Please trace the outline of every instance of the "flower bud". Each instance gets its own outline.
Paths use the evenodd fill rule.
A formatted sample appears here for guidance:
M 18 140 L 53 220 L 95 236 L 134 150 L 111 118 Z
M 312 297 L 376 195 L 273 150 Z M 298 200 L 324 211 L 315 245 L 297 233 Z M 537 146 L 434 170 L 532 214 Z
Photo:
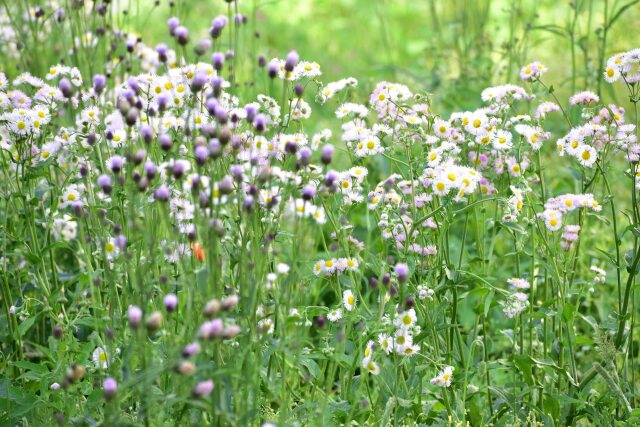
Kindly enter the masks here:
M 220 301 L 216 299 L 211 299 L 213 300 L 208 301 L 205 306 L 203 312 L 206 317 L 212 317 L 221 309 L 221 305 Z
M 163 297 L 163 301 L 165 308 L 168 312 L 173 312 L 177 309 L 178 303 L 178 298 L 175 294 L 171 293 L 168 294 Z
M 129 307 L 128 312 L 128 321 L 131 328 L 136 329 L 140 324 L 142 319 L 143 313 L 140 307 L 133 305 Z
M 208 396 L 212 391 L 214 387 L 214 381 L 209 380 L 200 382 L 193 388 L 192 393 L 193 397 L 198 398 L 203 398 Z
M 158 330 L 161 326 L 163 321 L 163 317 L 161 312 L 157 311 L 153 312 L 147 319 L 146 324 L 147 328 L 150 332 L 154 332 Z
M 107 401 L 111 400 L 116 396 L 117 390 L 117 383 L 115 379 L 111 377 L 107 377 L 104 381 L 103 384 L 103 388 L 104 396 Z

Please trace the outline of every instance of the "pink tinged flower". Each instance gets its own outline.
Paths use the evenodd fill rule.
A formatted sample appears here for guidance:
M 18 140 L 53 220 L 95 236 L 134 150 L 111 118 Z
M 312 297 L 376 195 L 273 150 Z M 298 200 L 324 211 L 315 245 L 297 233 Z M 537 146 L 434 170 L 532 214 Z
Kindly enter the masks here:
M 163 297 L 163 301 L 165 308 L 168 312 L 174 312 L 176 309 L 178 305 L 178 298 L 175 294 L 171 293 L 168 294 Z
M 206 381 L 201 381 L 194 387 L 192 391 L 192 395 L 197 398 L 204 398 L 208 396 L 212 391 L 214 387 L 214 383 L 211 379 Z
M 224 327 L 223 323 L 221 319 L 213 319 L 215 320 L 208 321 L 202 324 L 199 332 L 201 337 L 205 339 L 211 339 L 216 338 L 221 336 L 223 331 Z
M 128 316 L 129 324 L 133 329 L 137 328 L 140 324 L 142 319 L 143 313 L 140 307 L 133 305 L 129 307 L 128 312 Z
M 398 263 L 394 268 L 395 273 L 398 275 L 398 281 L 401 283 L 405 283 L 409 278 L 409 266 L 406 265 L 408 264 L 402 263 Z
M 110 400 L 114 398 L 117 392 L 117 383 L 115 379 L 111 377 L 107 377 L 104 381 L 103 383 L 103 387 L 104 395 L 106 400 Z

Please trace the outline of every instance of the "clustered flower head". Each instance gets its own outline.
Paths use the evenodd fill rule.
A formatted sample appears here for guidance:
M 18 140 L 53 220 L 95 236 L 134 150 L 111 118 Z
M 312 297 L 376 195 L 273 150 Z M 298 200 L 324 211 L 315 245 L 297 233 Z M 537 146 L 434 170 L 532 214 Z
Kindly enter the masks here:
M 543 73 L 547 73 L 548 69 L 545 65 L 537 61 L 535 61 L 523 67 L 520 72 L 520 78 L 525 81 L 534 81 L 539 79 Z
M 604 73 L 604 77 L 607 82 L 612 83 L 619 80 L 621 78 L 628 84 L 637 83 L 640 79 L 640 71 L 637 64 L 640 64 L 640 49 L 635 49 L 616 55 L 608 59 Z

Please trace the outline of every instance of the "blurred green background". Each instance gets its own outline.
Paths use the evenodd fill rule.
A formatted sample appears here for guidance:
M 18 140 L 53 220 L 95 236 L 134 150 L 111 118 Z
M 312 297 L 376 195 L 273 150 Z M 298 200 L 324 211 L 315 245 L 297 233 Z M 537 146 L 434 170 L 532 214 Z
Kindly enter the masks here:
M 434 94 L 433 102 L 442 112 L 480 107 L 479 93 L 488 85 L 519 81 L 518 72 L 522 65 L 535 60 L 545 63 L 551 70 L 544 78 L 558 90 L 557 94 L 563 102 L 575 91 L 588 89 L 607 94 L 614 100 L 624 104 L 624 91 L 613 93 L 611 86 L 600 80 L 602 62 L 615 53 L 637 47 L 638 39 L 634 34 L 640 21 L 640 0 L 630 0 L 461 0 L 238 0 L 239 12 L 250 17 L 249 26 L 261 35 L 255 42 L 259 53 L 270 56 L 284 56 L 289 49 L 297 49 L 303 58 L 320 62 L 327 82 L 349 76 L 358 78 L 366 90 L 379 80 L 393 80 L 405 83 L 415 90 L 424 90 Z M 227 14 L 227 4 L 222 0 L 176 0 L 172 9 L 166 1 L 155 7 L 153 0 L 134 5 L 141 10 L 131 22 L 131 28 L 142 32 L 145 41 L 152 44 L 166 39 L 166 27 L 158 23 L 175 14 L 196 34 L 204 36 L 212 18 L 219 14 Z M 149 12 L 157 16 L 146 21 Z M 152 20 L 154 25 L 139 25 Z

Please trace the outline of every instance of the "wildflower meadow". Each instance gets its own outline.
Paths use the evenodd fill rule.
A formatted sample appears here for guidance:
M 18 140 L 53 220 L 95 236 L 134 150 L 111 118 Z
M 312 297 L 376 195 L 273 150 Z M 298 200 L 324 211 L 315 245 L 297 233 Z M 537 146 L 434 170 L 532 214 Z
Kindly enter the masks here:
M 638 140 L 640 86 L 639 0 L 510 1 L 302 0 L 296 2 L 257 0 L 0 0 L 0 424 L 8 426 L 533 426 L 640 426 L 640 144 Z

